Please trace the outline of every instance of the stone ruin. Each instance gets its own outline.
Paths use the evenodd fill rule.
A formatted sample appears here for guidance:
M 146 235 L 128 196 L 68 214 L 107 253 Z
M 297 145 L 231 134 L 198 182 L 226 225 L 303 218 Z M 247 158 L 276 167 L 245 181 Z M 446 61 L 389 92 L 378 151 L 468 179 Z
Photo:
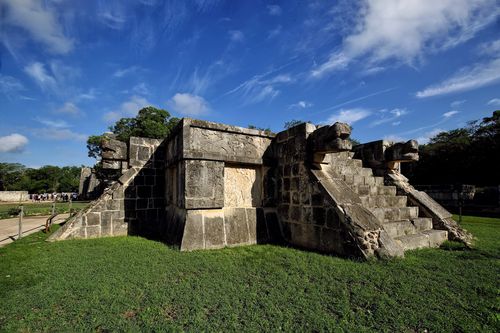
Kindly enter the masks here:
M 138 235 L 163 241 L 184 250 L 212 249 L 261 243 L 279 243 L 320 252 L 360 258 L 377 257 L 382 258 L 403 256 L 405 250 L 438 246 L 447 239 L 459 241 L 471 246 L 472 236 L 459 227 L 448 212 L 426 194 L 413 188 L 400 171 L 400 164 L 418 160 L 418 146 L 415 140 L 401 143 L 382 140 L 351 147 L 349 126 L 341 123 L 319 127 L 304 123 L 276 134 L 210 122 L 184 118 L 165 140 L 132 137 L 127 144 L 108 137 L 103 143 L 102 166 L 118 173 L 119 178 L 109 184 L 100 197 L 72 218 L 49 239 L 54 240 L 130 235 Z

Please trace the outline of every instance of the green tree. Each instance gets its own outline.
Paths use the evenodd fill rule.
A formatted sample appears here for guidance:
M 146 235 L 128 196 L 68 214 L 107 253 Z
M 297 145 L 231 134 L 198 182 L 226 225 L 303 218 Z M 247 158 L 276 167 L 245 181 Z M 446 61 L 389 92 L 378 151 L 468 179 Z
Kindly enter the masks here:
M 109 127 L 110 131 L 115 135 L 117 139 L 124 142 L 128 142 L 129 138 L 133 136 L 159 139 L 167 137 L 171 130 L 176 126 L 179 121 L 177 117 L 172 117 L 168 111 L 150 106 L 138 110 L 138 116 L 131 118 L 122 118 L 113 125 Z M 101 147 L 104 134 L 100 135 L 90 135 L 87 141 L 88 156 L 98 159 L 101 154 Z
M 26 168 L 24 165 L 17 163 L 0 163 L 0 190 L 12 190 L 16 183 L 20 181 L 23 176 L 24 172 Z
M 158 139 L 165 138 L 179 121 L 179 118 L 171 117 L 168 111 L 150 106 L 140 109 L 136 118 L 123 118 L 117 121 L 110 129 L 116 136 L 118 140 L 127 142 L 131 136 L 145 137 Z

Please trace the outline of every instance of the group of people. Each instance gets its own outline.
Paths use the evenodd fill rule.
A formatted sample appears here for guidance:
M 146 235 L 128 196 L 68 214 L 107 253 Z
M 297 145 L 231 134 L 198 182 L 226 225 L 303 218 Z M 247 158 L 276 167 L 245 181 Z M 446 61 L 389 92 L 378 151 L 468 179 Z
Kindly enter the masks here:
M 44 193 L 40 194 L 31 194 L 29 195 L 29 199 L 34 202 L 53 201 L 61 201 L 65 202 L 77 200 L 78 198 L 78 194 L 76 193 Z

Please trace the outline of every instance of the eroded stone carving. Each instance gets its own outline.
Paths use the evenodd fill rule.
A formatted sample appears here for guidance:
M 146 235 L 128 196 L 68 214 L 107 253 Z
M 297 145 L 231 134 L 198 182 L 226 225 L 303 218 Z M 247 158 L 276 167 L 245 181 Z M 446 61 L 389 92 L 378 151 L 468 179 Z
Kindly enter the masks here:
M 313 163 L 318 164 L 323 162 L 326 154 L 335 152 L 351 150 L 352 146 L 351 142 L 349 139 L 351 132 L 351 128 L 348 124 L 336 122 L 336 123 L 330 126 L 324 126 L 317 129 L 309 135 L 307 144 L 309 148 Z

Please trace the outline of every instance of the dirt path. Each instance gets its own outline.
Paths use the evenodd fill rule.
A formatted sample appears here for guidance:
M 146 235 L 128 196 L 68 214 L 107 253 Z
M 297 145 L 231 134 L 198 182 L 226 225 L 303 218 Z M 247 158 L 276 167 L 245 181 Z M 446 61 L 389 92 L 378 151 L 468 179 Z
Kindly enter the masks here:
M 18 226 L 19 218 L 0 219 L 0 248 L 12 242 L 17 239 L 18 235 Z M 23 233 L 23 237 L 36 232 L 45 228 L 46 219 L 50 216 L 29 216 L 23 218 L 23 223 L 22 227 Z M 60 214 L 54 219 L 53 223 L 62 223 L 65 219 L 69 217 L 69 214 Z

